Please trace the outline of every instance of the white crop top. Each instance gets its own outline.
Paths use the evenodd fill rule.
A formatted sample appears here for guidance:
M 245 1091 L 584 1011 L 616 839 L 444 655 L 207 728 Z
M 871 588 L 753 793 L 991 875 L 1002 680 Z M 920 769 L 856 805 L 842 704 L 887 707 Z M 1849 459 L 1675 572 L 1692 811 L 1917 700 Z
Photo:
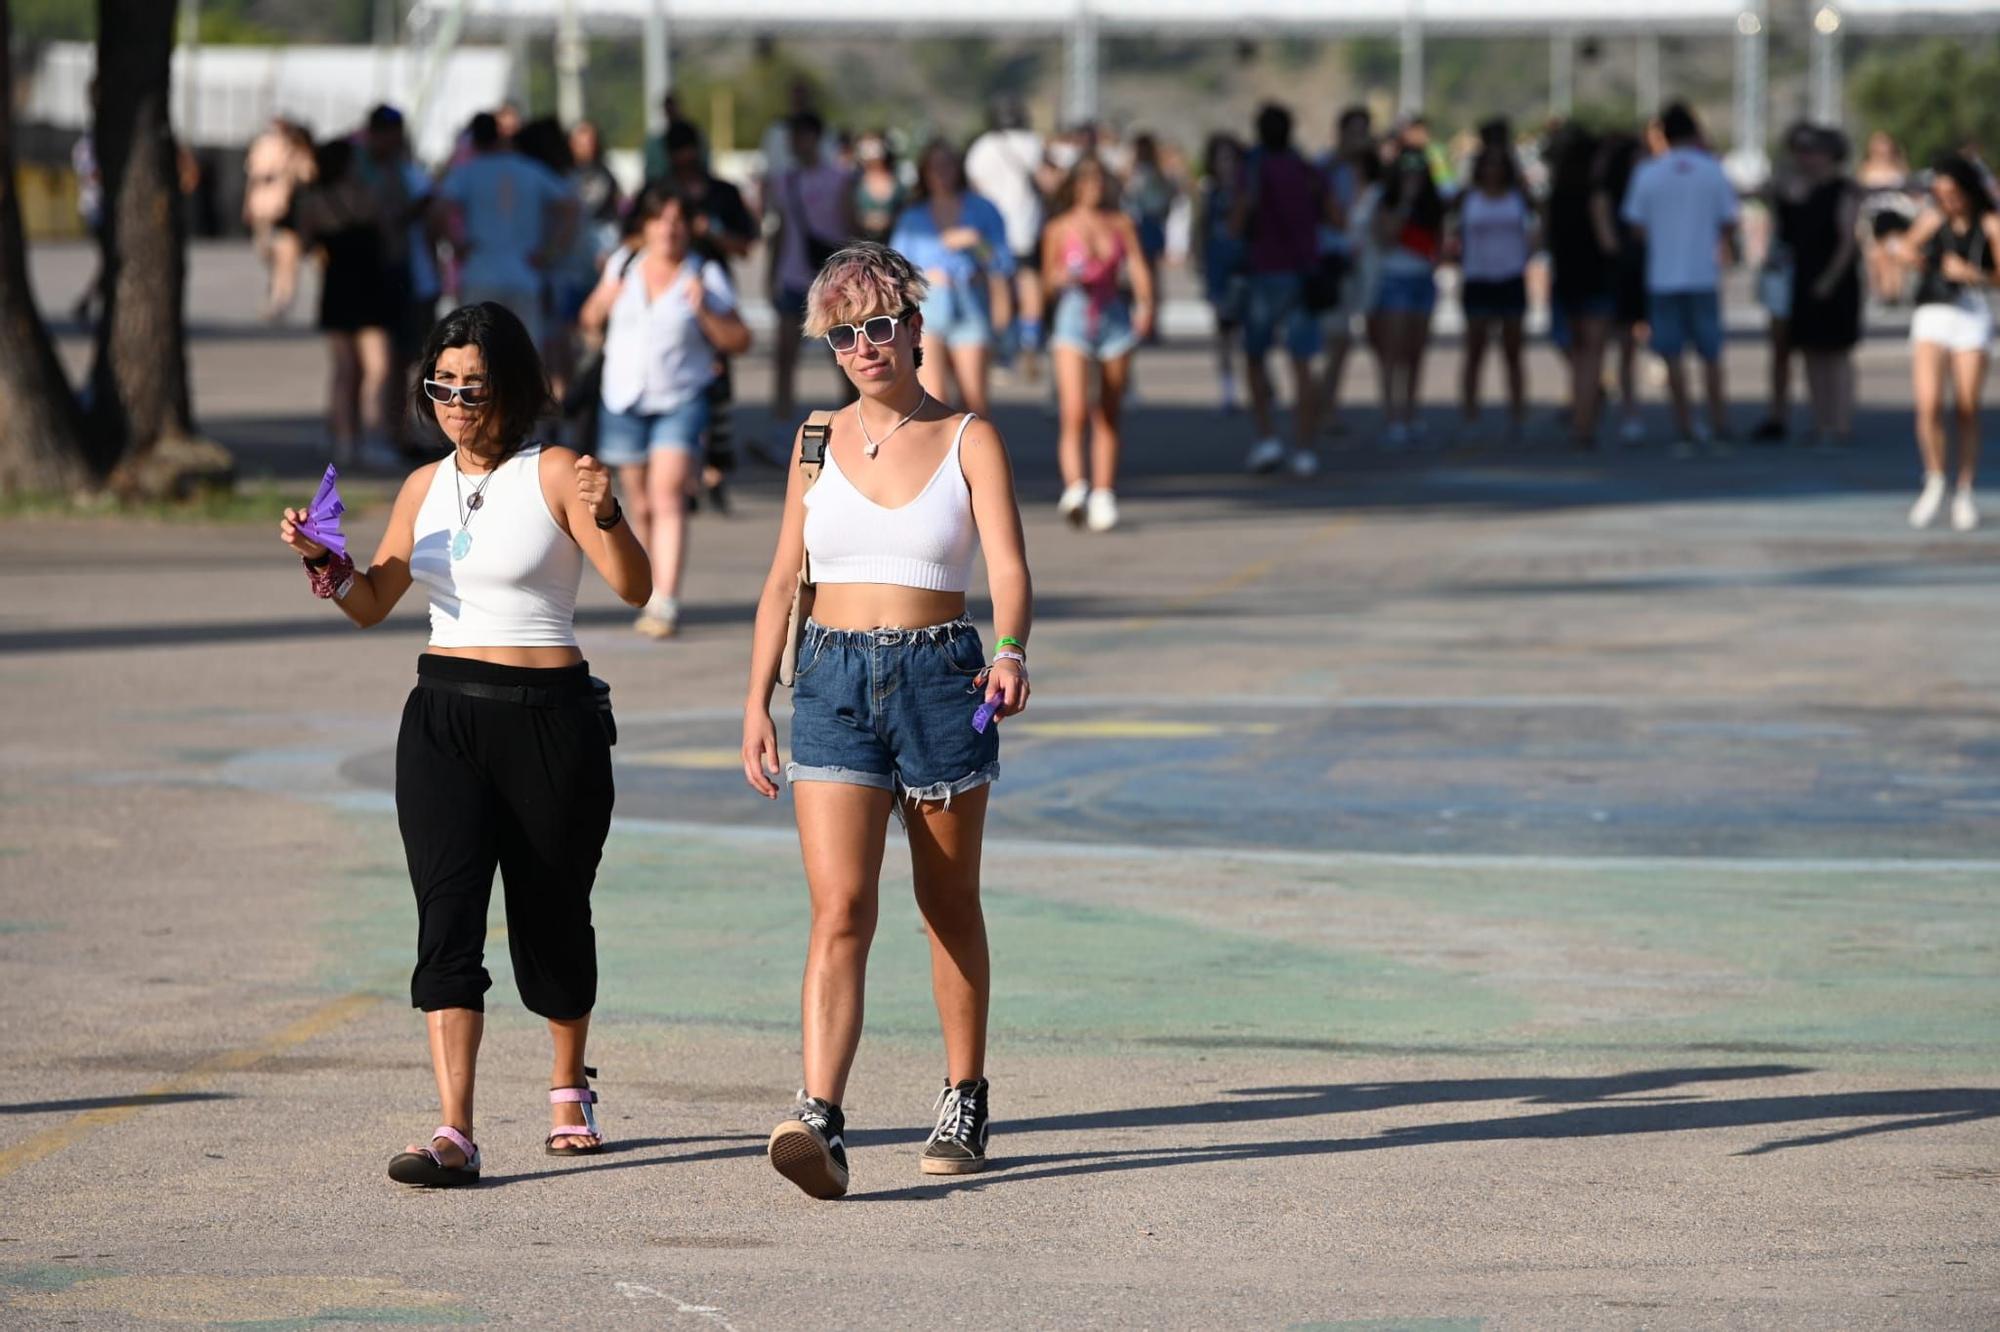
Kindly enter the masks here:
M 582 569 L 583 553 L 550 512 L 540 481 L 540 444 L 529 444 L 489 475 L 460 474 L 455 453 L 438 465 L 416 518 L 410 568 L 413 579 L 428 588 L 433 647 L 575 646 L 574 613 Z M 478 509 L 465 509 L 481 482 L 485 482 Z
M 936 591 L 963 592 L 968 587 L 977 540 L 969 490 L 960 461 L 962 437 L 974 417 L 970 412 L 962 420 L 947 455 L 922 491 L 907 504 L 889 509 L 863 495 L 842 472 L 830 447 L 826 450 L 821 477 L 805 495 L 804 539 L 815 584 L 879 583 Z

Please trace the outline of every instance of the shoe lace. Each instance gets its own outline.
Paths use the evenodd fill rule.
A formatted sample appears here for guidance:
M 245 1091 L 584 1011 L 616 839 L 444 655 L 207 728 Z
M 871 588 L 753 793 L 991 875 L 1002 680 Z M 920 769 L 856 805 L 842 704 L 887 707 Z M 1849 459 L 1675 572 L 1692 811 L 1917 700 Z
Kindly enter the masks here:
M 941 1092 L 935 1107 L 936 1124 L 929 1140 L 932 1144 L 945 1138 L 969 1146 L 976 1133 L 977 1108 L 974 1095 L 962 1093 L 957 1087 L 946 1087 Z
M 811 1098 L 801 1097 L 795 1107 L 795 1117 L 816 1132 L 824 1139 L 832 1135 L 832 1119 L 829 1110 L 820 1102 Z

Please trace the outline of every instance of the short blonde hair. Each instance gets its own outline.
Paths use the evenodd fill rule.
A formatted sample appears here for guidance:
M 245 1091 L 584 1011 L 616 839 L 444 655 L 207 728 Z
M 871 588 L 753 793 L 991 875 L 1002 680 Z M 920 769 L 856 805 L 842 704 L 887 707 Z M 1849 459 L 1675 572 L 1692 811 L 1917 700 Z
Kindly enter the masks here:
M 819 338 L 837 323 L 858 323 L 877 314 L 900 315 L 919 306 L 928 292 L 928 283 L 905 256 L 887 246 L 872 242 L 856 242 L 834 253 L 820 271 L 807 293 L 803 332 L 808 337 Z

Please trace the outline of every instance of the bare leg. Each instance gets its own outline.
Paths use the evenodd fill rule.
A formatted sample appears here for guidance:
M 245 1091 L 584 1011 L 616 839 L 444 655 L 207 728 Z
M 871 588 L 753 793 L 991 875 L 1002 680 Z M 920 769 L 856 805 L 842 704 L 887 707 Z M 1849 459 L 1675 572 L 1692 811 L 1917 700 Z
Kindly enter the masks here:
M 1294 409 L 1296 437 L 1295 446 L 1299 451 L 1310 453 L 1316 451 L 1319 395 L 1315 391 L 1311 357 L 1294 354 L 1290 357 L 1295 400 Z
M 344 465 L 354 458 L 359 431 L 359 389 L 361 377 L 360 355 L 354 333 L 332 332 L 328 334 L 330 369 L 328 420 L 335 461 Z
M 1044 312 L 1044 295 L 1039 273 L 1030 266 L 1019 269 L 1016 276 L 1019 305 L 1019 319 L 1024 324 L 1032 324 L 1040 329 Z M 1019 353 L 1022 378 L 1025 382 L 1034 383 L 1039 377 L 1039 350 L 1024 345 Z M 1046 330 L 1041 328 L 1040 336 L 1046 338 Z
M 460 1007 L 426 1011 L 426 1026 L 441 1109 L 440 1120 L 476 1142 L 474 1130 L 474 1095 L 477 1053 L 483 1033 L 483 1012 Z M 446 1139 L 434 1139 L 430 1145 L 448 1167 L 465 1165 L 464 1154 Z
M 1511 317 L 1501 323 L 1501 348 L 1506 375 L 1511 427 L 1517 434 L 1525 424 L 1525 380 L 1523 322 L 1521 317 Z
M 1957 482 L 1961 488 L 1971 488 L 1975 477 L 1980 449 L 1979 413 L 1988 357 L 1986 352 L 1959 352 L 1952 355 L 1951 366 L 1956 406 L 1958 454 Z
M 1684 440 L 1691 438 L 1693 434 L 1692 414 L 1683 356 L 1666 357 L 1666 372 L 1675 425 L 1680 438 Z
M 990 970 L 987 938 L 979 896 L 982 840 L 990 787 L 981 787 L 958 794 L 949 802 L 924 802 L 912 810 L 908 828 L 917 900 L 930 941 L 933 990 L 943 1032 L 949 1080 L 955 1083 L 983 1076 L 990 994 Z
M 792 789 L 812 909 L 812 923 L 802 990 L 804 1077 L 807 1095 L 840 1105 L 862 1029 L 867 958 L 878 918 L 879 882 L 892 792 L 858 785 L 809 781 L 795 783 Z
M 626 511 L 626 518 L 632 532 L 640 538 L 643 544 L 650 546 L 653 539 L 650 525 L 651 509 L 647 483 L 647 464 L 622 464 L 617 470 L 622 506 Z
M 1271 438 L 1275 433 L 1273 414 L 1273 387 L 1270 380 L 1266 357 L 1249 354 L 1246 350 L 1246 378 L 1253 421 L 1259 440 Z
M 774 367 L 773 412 L 780 422 L 791 422 L 796 406 L 796 378 L 801 349 L 800 317 L 797 313 L 781 307 L 777 312 L 773 349 Z
M 1838 354 L 1834 369 L 1834 398 L 1833 419 L 1836 438 L 1842 441 L 1850 439 L 1852 435 L 1856 374 L 1852 348 Z
M 988 376 L 990 360 L 990 348 L 981 345 L 955 348 L 951 349 L 950 357 L 953 370 L 961 389 L 963 406 L 968 411 L 984 419 L 990 419 L 988 391 Z
M 686 499 L 698 479 L 696 454 L 684 448 L 665 448 L 652 452 L 644 474 L 650 525 L 649 552 L 651 556 L 656 595 L 678 599 L 687 551 L 688 524 Z
M 548 1019 L 553 1049 L 550 1088 L 586 1086 L 585 1053 L 590 1018 L 587 1014 L 581 1018 L 569 1020 Z M 583 1122 L 574 1103 L 556 1103 L 550 1105 L 551 1129 Z M 560 1148 L 588 1148 L 594 1144 L 590 1136 L 570 1135 L 554 1139 L 550 1145 Z
M 385 437 L 386 423 L 393 418 L 390 377 L 392 348 L 388 330 L 380 328 L 365 328 L 356 335 L 359 372 L 357 391 L 359 416 L 363 435 L 371 437 Z
M 1423 362 L 1427 349 L 1431 314 L 1423 310 L 1407 315 L 1406 342 L 1406 358 L 1408 377 L 1406 393 L 1406 419 L 1414 426 L 1416 422 L 1421 392 Z
M 1769 339 L 1771 362 L 1769 374 L 1770 393 L 1769 420 L 1782 428 L 1788 425 L 1790 402 L 1791 341 L 1788 319 L 1774 317 L 1770 320 Z
M 1488 320 L 1469 320 L 1465 329 L 1460 392 L 1461 417 L 1469 424 L 1476 421 L 1479 413 L 1478 400 L 1480 381 L 1489 333 Z
M 1941 345 L 1919 342 L 1913 349 L 1912 370 L 1916 433 L 1921 462 L 1926 476 L 1943 476 L 1946 470 L 1945 439 L 1943 421 L 1943 397 L 1949 354 Z
M 1714 436 L 1720 440 L 1729 433 L 1728 405 L 1726 391 L 1724 358 L 1719 354 L 1715 359 L 1704 362 L 1704 374 L 1709 413 Z
M 1598 421 L 1603 356 L 1606 331 L 1605 321 L 1598 317 L 1583 316 L 1572 319 L 1571 369 L 1572 373 L 1572 408 L 1571 439 L 1580 446 L 1587 446 L 1594 437 Z
M 1094 489 L 1114 490 L 1117 480 L 1122 447 L 1121 427 L 1122 403 L 1133 358 L 1130 353 L 1102 364 L 1098 401 L 1091 415 L 1091 484 Z
M 1059 415 L 1058 459 L 1061 477 L 1066 487 L 1086 478 L 1085 433 L 1090 410 L 1089 397 L 1090 358 L 1073 347 L 1057 345 L 1050 350 L 1058 399 Z
M 1372 313 L 1365 317 L 1364 329 L 1376 361 L 1379 397 L 1385 422 L 1394 423 L 1394 394 L 1392 374 L 1393 353 L 1384 316 Z
M 1320 419 L 1330 423 L 1337 421 L 1346 364 L 1351 350 L 1352 338 L 1344 333 L 1326 340 L 1327 358 L 1321 382 L 1319 404 Z
M 1638 342 L 1636 329 L 1630 324 L 1621 324 L 1618 333 L 1619 348 L 1618 377 L 1619 390 L 1624 414 L 1629 418 L 1636 419 L 1640 406 L 1636 370 Z
M 276 319 L 288 313 L 296 294 L 297 276 L 303 253 L 303 247 L 297 232 L 287 228 L 279 228 L 273 237 L 272 250 L 273 259 L 269 289 L 269 317 Z

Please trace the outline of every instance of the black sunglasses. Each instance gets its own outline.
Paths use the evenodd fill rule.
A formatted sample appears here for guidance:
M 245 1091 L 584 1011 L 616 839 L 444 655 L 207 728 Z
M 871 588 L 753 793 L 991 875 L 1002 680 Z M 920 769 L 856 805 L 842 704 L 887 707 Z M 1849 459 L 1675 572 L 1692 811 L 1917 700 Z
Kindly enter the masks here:
M 911 311 L 905 310 L 902 315 L 893 316 L 883 315 L 871 317 L 860 324 L 840 324 L 829 328 L 824 336 L 831 349 L 837 353 L 846 353 L 855 349 L 861 337 L 865 337 L 869 343 L 879 346 L 888 344 L 894 340 L 900 320 Z
M 441 405 L 451 403 L 455 400 L 466 407 L 476 408 L 484 405 L 489 401 L 491 394 L 490 386 L 483 384 L 460 385 L 446 383 L 432 379 L 426 379 L 423 384 L 425 394 L 430 400 Z

